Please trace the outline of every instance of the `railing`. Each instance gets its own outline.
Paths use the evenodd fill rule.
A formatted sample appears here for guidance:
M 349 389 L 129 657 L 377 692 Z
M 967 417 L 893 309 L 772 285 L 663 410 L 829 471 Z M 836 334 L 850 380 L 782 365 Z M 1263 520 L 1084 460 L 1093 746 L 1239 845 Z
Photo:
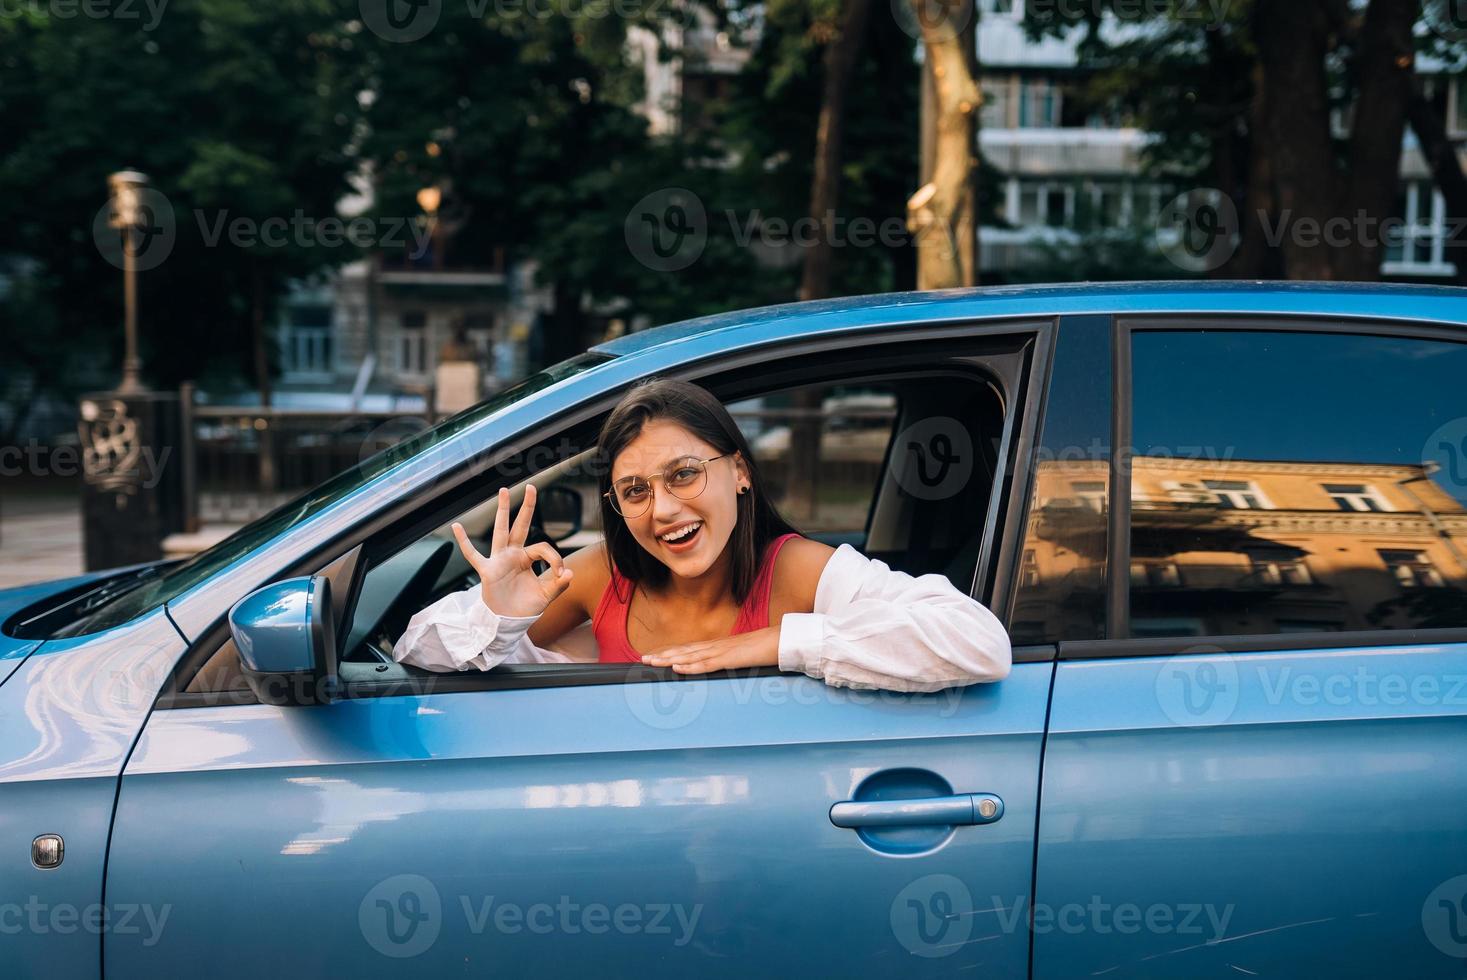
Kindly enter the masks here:
M 343 412 L 194 405 L 187 412 L 185 427 L 193 436 L 186 452 L 192 485 L 186 490 L 193 525 L 245 523 L 389 447 L 426 429 L 430 423 L 423 415 L 404 412 Z M 825 410 L 796 408 L 738 409 L 731 413 L 746 432 L 775 497 L 801 511 L 816 530 L 826 523 L 841 525 L 863 517 L 878 479 L 894 415 L 893 409 L 856 407 Z M 802 422 L 818 425 L 820 449 L 813 474 L 804 474 L 816 501 L 808 508 L 791 499 L 800 466 L 788 453 L 793 429 Z
M 349 413 L 210 406 L 193 406 L 191 414 L 194 512 L 199 523 L 241 523 L 262 515 L 278 505 L 387 448 L 426 429 L 428 422 L 422 415 L 366 412 Z

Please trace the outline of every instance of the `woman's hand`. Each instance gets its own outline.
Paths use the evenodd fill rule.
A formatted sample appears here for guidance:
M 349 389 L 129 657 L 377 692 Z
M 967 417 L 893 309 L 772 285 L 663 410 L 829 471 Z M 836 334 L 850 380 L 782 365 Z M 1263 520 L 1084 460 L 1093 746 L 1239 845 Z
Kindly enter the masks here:
M 779 665 L 779 627 L 771 627 L 713 640 L 667 647 L 642 656 L 642 663 L 652 666 L 672 668 L 675 672 L 687 674 L 700 674 L 740 668 Z
M 509 521 L 510 497 L 508 489 L 500 489 L 493 527 L 491 553 L 487 558 L 473 546 L 461 524 L 453 523 L 452 529 L 462 554 L 481 578 L 481 599 L 489 609 L 500 616 L 513 617 L 539 616 L 551 602 L 569 586 L 573 574 L 551 544 L 542 542 L 525 547 L 535 506 L 536 490 L 532 484 L 527 486 L 522 506 L 511 527 Z M 534 560 L 543 560 L 552 567 L 538 577 L 533 570 Z

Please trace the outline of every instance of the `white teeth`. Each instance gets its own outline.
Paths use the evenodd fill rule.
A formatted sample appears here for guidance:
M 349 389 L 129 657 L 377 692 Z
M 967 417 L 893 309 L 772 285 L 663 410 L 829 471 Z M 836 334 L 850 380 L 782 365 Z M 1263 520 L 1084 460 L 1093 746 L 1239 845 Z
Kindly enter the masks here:
M 701 522 L 696 522 L 669 534 L 661 536 L 664 541 L 672 543 L 685 539 L 699 528 L 701 527 Z

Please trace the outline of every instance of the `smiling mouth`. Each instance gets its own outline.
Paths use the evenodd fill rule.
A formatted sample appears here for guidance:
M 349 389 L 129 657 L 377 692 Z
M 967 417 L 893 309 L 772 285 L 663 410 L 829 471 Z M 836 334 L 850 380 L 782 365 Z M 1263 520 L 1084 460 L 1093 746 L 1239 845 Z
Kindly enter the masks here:
M 701 532 L 702 522 L 697 521 L 676 530 L 666 535 L 659 535 L 659 540 L 670 548 L 681 549 L 691 544 Z

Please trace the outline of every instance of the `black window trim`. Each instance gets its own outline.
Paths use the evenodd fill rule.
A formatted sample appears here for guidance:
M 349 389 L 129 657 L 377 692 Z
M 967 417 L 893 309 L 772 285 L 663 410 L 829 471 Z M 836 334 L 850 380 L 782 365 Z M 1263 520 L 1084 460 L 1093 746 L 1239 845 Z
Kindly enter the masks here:
M 914 327 L 897 323 L 878 329 L 791 339 L 769 347 L 732 354 L 712 354 L 659 371 L 658 375 L 695 381 L 755 369 L 774 358 L 784 359 L 840 352 L 855 360 L 870 348 L 921 343 L 1010 341 L 1014 352 L 1031 354 L 1011 379 L 996 377 L 1004 401 L 1023 406 L 1024 424 L 1018 423 L 1013 407 L 1007 407 L 1004 446 L 1038 446 L 1030 425 L 1035 392 L 1044 392 L 1048 360 L 1032 354 L 1052 348 L 1055 319 L 1042 316 L 1002 316 Z M 548 434 L 573 430 L 605 414 L 624 391 L 618 387 L 550 417 L 492 453 L 468 459 L 440 479 L 449 486 L 438 497 L 432 514 L 460 512 L 483 488 L 478 485 L 510 460 L 545 440 Z M 616 665 L 577 665 L 574 670 L 546 671 L 543 665 L 506 665 L 491 672 L 433 675 L 462 677 L 457 690 L 490 691 L 509 688 L 579 686 L 585 684 L 630 683 L 689 679 L 668 669 L 643 668 L 631 679 Z M 158 696 L 156 709 L 258 704 L 249 691 L 186 692 L 187 685 L 227 637 L 227 617 L 222 617 L 202 633 L 178 661 Z M 379 512 L 275 576 L 270 581 L 318 573 L 339 557 L 403 522 L 409 510 L 423 506 L 403 500 Z M 1008 512 L 1012 518 L 1020 482 L 1028 491 L 1028 476 L 1012 452 L 1000 458 L 987 520 L 1012 472 Z M 992 578 L 985 576 L 985 564 L 994 565 L 993 524 L 988 523 L 971 594 L 985 581 L 1007 581 L 1012 575 L 1007 565 L 999 564 Z M 1052 645 L 1016 649 L 1015 662 L 1053 661 L 1057 649 Z M 965 350 L 946 355 L 948 369 L 993 351 Z M 1004 526 L 1002 558 L 1012 559 L 1011 537 L 1024 524 L 1010 520 Z M 765 373 L 759 381 L 746 387 L 765 391 L 783 372 Z M 349 617 L 360 580 L 360 572 L 343 601 Z M 844 358 L 831 362 L 831 373 L 843 377 Z M 724 672 L 696 679 L 722 679 L 741 675 Z M 763 668 L 745 674 L 780 674 L 776 668 Z M 792 378 L 791 384 L 818 383 L 819 379 Z M 735 400 L 741 395 L 736 387 L 724 397 Z M 1017 382 L 1017 392 L 1001 386 Z M 869 374 L 891 373 L 872 368 Z M 413 523 L 431 523 L 431 517 Z
M 1467 627 L 1452 628 L 1136 638 L 1130 636 L 1130 539 L 1132 428 L 1132 334 L 1139 332 L 1257 332 L 1367 336 L 1467 344 L 1467 328 L 1450 322 L 1372 316 L 1353 317 L 1334 314 L 1119 314 L 1114 317 L 1112 435 L 1112 496 L 1109 526 L 1110 545 L 1106 580 L 1108 616 L 1106 640 L 1060 641 L 1057 654 L 1059 661 L 1165 656 L 1202 652 L 1255 653 L 1467 643 Z
M 990 591 L 994 601 L 992 608 L 1006 626 L 1012 624 L 1019 591 L 1017 583 L 1030 520 L 1043 434 L 1048 417 L 1052 371 L 1061 336 L 1066 329 L 1077 329 L 1082 322 L 1096 323 L 1112 334 L 1112 358 L 1114 362 L 1118 316 L 1110 313 L 1063 314 L 1053 319 L 1052 328 L 1042 334 L 1035 346 L 1035 366 L 1030 378 L 1031 394 L 1027 405 L 1023 441 L 1015 458 L 1014 483 L 1011 491 L 1009 520 L 1005 525 L 1003 548 L 996 570 L 995 586 Z M 1058 655 L 1058 643 L 1025 645 L 1014 649 L 1014 662 L 1019 664 L 1021 649 L 1026 658 L 1053 659 Z M 1112 419 L 1109 429 L 1112 447 L 1117 446 L 1115 408 L 1118 390 L 1112 369 Z M 1111 451 L 1109 470 L 1109 492 L 1114 496 L 1118 482 L 1115 453 Z M 1107 526 L 1108 540 L 1115 540 L 1113 504 Z M 1108 578 L 1102 582 L 1108 605 L 1112 599 Z M 1110 574 L 1111 556 L 1107 554 L 1106 577 Z

